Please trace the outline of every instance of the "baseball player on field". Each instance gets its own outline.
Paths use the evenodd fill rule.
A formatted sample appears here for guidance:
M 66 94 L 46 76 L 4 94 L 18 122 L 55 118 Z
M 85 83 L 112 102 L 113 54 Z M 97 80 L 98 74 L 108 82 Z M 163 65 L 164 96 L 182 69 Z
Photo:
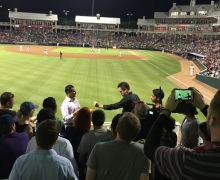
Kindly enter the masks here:
M 30 49 L 29 45 L 27 48 L 27 52 L 29 53 Z
M 45 48 L 45 53 L 47 56 L 48 53 L 47 48 Z
M 23 52 L 23 49 L 21 44 L 20 47 L 20 52 Z

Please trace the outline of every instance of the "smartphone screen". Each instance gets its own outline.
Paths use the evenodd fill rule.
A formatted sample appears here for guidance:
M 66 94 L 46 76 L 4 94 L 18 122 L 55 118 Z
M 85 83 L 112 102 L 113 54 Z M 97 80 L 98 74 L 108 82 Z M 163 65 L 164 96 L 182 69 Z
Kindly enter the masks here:
M 178 100 L 186 101 L 193 100 L 193 95 L 192 90 L 188 89 L 176 89 L 175 92 L 175 98 L 176 102 Z

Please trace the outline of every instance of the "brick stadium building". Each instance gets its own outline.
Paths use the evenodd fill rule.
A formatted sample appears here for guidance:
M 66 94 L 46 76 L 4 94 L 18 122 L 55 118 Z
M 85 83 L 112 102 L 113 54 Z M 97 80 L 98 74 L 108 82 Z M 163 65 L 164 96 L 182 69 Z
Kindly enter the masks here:
M 173 7 L 167 12 L 155 12 L 154 19 L 145 19 L 145 17 L 142 19 L 138 19 L 138 33 L 142 36 L 163 37 L 167 38 L 168 37 L 173 39 L 180 38 L 185 38 L 190 37 L 206 39 L 215 38 L 219 38 L 220 26 L 220 1 L 216 2 L 212 1 L 208 4 L 197 5 L 195 0 L 191 0 L 189 5 L 178 5 L 175 3 L 173 3 Z
M 86 31 L 87 33 L 92 34 L 98 35 L 104 34 L 102 35 L 107 35 L 110 33 L 115 33 L 119 34 L 119 32 L 120 18 L 117 18 L 101 17 L 98 13 L 95 18 L 95 16 L 77 16 L 75 17 L 76 27 L 76 32 L 80 31 L 79 32 L 81 33 Z
M 52 11 L 49 11 L 49 14 L 31 13 L 23 12 L 19 12 L 18 13 L 17 8 L 15 8 L 14 11 L 9 11 L 9 15 L 10 23 L 9 21 L 10 30 L 12 30 L 12 28 L 17 29 L 21 29 L 25 31 L 29 29 L 42 29 L 42 31 L 48 31 L 52 32 L 54 29 L 57 33 L 57 25 L 58 17 L 56 14 L 52 14 Z

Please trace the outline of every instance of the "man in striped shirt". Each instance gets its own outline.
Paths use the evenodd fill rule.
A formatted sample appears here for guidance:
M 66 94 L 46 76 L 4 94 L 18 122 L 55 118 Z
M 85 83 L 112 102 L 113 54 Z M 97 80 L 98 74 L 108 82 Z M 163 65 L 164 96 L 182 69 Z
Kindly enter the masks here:
M 207 118 L 208 129 L 211 135 L 212 144 L 205 149 L 204 152 L 198 152 L 184 147 L 176 148 L 172 148 L 161 146 L 159 146 L 162 130 L 168 121 L 168 118 L 173 110 L 175 109 L 180 101 L 175 101 L 174 93 L 175 91 L 174 89 L 171 94 L 166 103 L 165 108 L 161 112 L 151 130 L 146 140 L 144 148 L 145 153 L 156 165 L 159 171 L 171 179 L 176 180 L 215 180 L 220 179 L 220 170 L 219 172 L 220 164 L 220 104 L 220 90 L 217 92 L 211 102 L 209 107 L 205 102 L 202 95 L 199 91 L 194 88 L 190 88 L 193 92 L 194 99 L 192 101 L 193 105 L 200 109 Z

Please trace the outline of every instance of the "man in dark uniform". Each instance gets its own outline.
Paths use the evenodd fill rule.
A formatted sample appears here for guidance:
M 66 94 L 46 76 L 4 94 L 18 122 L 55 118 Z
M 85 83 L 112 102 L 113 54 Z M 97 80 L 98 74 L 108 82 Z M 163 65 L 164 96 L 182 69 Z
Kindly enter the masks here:
M 139 95 L 134 94 L 131 92 L 130 91 L 130 87 L 128 83 L 126 82 L 122 82 L 117 85 L 119 93 L 124 97 L 118 102 L 113 104 L 106 105 L 102 105 L 95 101 L 94 104 L 95 107 L 101 108 L 105 110 L 113 110 L 121 108 L 123 108 L 122 113 L 129 112 L 131 112 L 133 109 L 134 108 L 132 103 L 134 102 L 132 101 L 138 101 L 140 100 L 138 96 Z
M 62 52 L 60 50 L 60 59 L 64 59 L 62 57 Z

